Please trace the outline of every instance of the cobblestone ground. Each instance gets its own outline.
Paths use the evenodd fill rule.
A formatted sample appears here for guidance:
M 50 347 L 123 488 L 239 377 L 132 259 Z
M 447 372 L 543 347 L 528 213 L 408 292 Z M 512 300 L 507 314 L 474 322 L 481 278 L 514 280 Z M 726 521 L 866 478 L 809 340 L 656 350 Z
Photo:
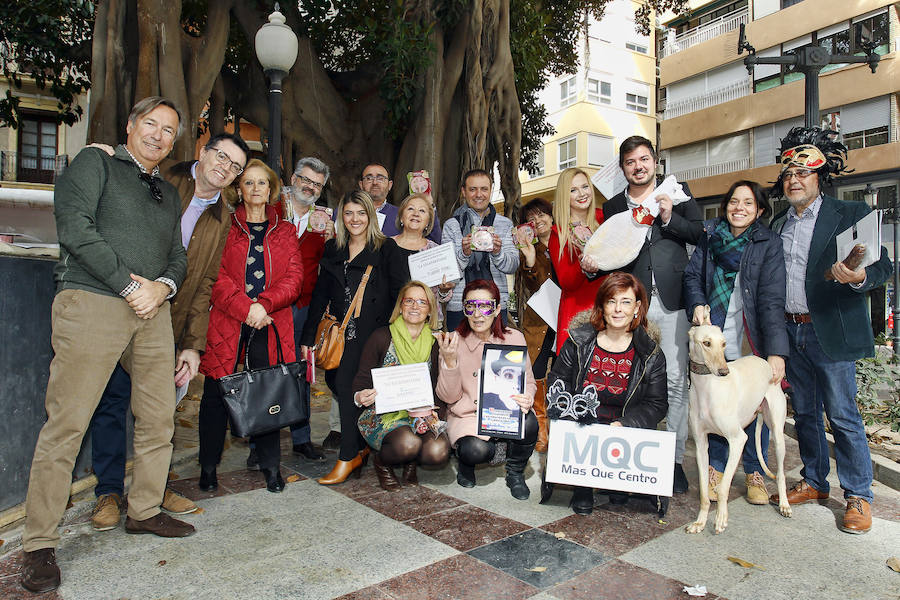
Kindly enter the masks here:
M 793 519 L 782 518 L 774 506 L 750 506 L 744 499 L 743 473 L 739 471 L 729 494 L 730 525 L 723 534 L 713 536 L 711 522 L 701 535 L 684 534 L 684 526 L 695 518 L 698 502 L 696 468 L 692 447 L 684 463 L 692 487 L 687 494 L 673 497 L 668 514 L 660 520 L 649 502 L 633 499 L 626 506 L 613 506 L 598 493 L 592 516 L 576 516 L 567 508 L 570 492 L 561 486 L 548 505 L 538 505 L 539 456 L 535 455 L 526 473 L 533 496 L 527 501 L 512 500 L 503 482 L 503 467 L 477 469 L 477 487 L 467 490 L 455 484 L 455 460 L 442 469 L 419 469 L 420 483 L 392 493 L 381 491 L 370 465 L 359 478 L 328 488 L 314 481 L 331 468 L 336 454 L 328 453 L 325 462 L 311 462 L 293 454 L 286 431 L 282 439 L 282 472 L 288 483 L 283 494 L 268 494 L 261 474 L 245 469 L 248 448 L 243 440 L 231 440 L 219 465 L 219 489 L 209 494 L 198 490 L 196 460 L 187 460 L 173 468 L 171 487 L 198 502 L 203 511 L 183 517 L 197 527 L 197 535 L 180 541 L 125 534 L 122 528 L 103 533 L 91 530 L 87 515 L 64 527 L 58 556 L 63 575 L 63 587 L 46 598 L 81 599 L 329 598 L 364 599 L 417 598 L 651 599 L 688 598 L 684 586 L 706 585 L 707 598 L 756 599 L 842 598 L 900 599 L 900 576 L 885 565 L 889 557 L 900 555 L 900 493 L 875 483 L 874 526 L 869 535 L 853 536 L 837 530 L 844 504 L 834 472 L 829 500 L 795 508 Z M 176 445 L 182 456 L 197 445 L 196 420 L 199 402 L 189 397 L 177 415 Z M 19 587 L 20 551 L 0 557 L 0 599 L 35 598 Z M 313 439 L 320 442 L 328 430 L 329 393 L 321 383 L 313 389 Z M 800 466 L 796 443 L 788 438 L 788 482 L 798 479 Z M 741 566 L 729 558 L 746 560 L 752 567 Z

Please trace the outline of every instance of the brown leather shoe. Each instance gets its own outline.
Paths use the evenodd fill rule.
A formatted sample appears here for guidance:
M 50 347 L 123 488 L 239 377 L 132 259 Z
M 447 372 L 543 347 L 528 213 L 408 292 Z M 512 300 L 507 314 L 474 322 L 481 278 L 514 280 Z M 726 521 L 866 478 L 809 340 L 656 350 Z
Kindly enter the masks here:
M 842 524 L 839 528 L 845 532 L 855 534 L 862 534 L 866 533 L 871 529 L 872 523 L 871 508 L 869 502 L 863 499 L 856 497 L 849 497 L 848 500 Z
M 161 508 L 172 514 L 179 515 L 189 514 L 197 511 L 198 507 L 194 502 L 187 498 L 176 493 L 170 489 L 166 489 L 164 495 Z
M 54 548 L 43 548 L 31 552 L 23 551 L 23 565 L 20 583 L 26 590 L 36 593 L 41 593 L 56 590 L 60 586 L 61 576 L 56 561 Z
M 414 485 L 418 485 L 417 470 L 417 465 L 415 460 L 405 464 L 403 468 L 402 475 L 402 481 L 409 484 Z
M 147 519 L 141 520 L 136 520 L 130 517 L 126 518 L 125 527 L 126 533 L 137 534 L 151 533 L 161 537 L 187 537 L 195 533 L 195 528 L 188 523 L 175 519 L 164 513 L 161 512 L 156 515 Z
M 94 529 L 98 531 L 105 531 L 110 530 L 118 526 L 121 518 L 121 511 L 122 499 L 118 494 L 112 493 L 103 495 L 98 498 L 92 511 L 91 522 Z
M 805 480 L 801 480 L 788 490 L 787 497 L 789 505 L 795 505 L 817 500 L 823 500 L 828 499 L 829 495 L 827 492 L 821 492 L 809 485 Z M 770 504 L 779 505 L 779 498 L 777 492 L 769 497 Z
M 401 489 L 401 484 L 395 474 L 391 465 L 385 465 L 380 458 L 380 452 L 374 452 L 373 467 L 381 488 L 386 491 L 396 491 Z

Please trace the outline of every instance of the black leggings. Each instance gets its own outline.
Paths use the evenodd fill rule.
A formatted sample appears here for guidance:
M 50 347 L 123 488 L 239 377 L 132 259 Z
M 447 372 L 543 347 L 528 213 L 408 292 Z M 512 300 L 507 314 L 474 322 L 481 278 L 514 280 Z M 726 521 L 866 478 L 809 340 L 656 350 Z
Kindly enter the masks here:
M 204 380 L 204 387 L 199 416 L 199 459 L 201 466 L 208 469 L 216 466 L 220 461 L 224 445 L 228 414 L 218 382 L 210 376 Z M 273 469 L 278 468 L 280 461 L 280 430 L 250 438 L 250 442 L 255 444 L 260 466 L 264 468 Z M 267 335 L 267 327 L 256 332 L 248 350 L 251 369 L 269 366 Z M 249 334 L 249 327 L 242 324 L 241 339 Z
M 442 434 L 437 438 L 429 431 L 421 435 L 414 432 L 410 427 L 402 426 L 385 435 L 379 455 L 382 463 L 389 465 L 399 465 L 418 460 L 423 465 L 441 465 L 448 461 L 450 444 L 446 433 Z
M 497 438 L 485 441 L 475 436 L 465 436 L 457 440 L 457 456 L 462 463 L 471 466 L 489 462 L 493 458 L 496 448 Z M 511 444 L 527 446 L 536 444 L 538 433 L 538 424 L 534 411 L 529 411 L 526 417 L 524 439 L 520 440 L 508 440 Z

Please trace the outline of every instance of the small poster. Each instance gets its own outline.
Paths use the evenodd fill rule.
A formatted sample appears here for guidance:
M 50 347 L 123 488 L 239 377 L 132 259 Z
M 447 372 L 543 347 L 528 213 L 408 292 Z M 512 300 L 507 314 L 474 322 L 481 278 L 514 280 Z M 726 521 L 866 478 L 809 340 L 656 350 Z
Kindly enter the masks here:
M 526 375 L 528 367 L 526 346 L 487 344 L 484 347 L 480 379 L 478 410 L 478 435 L 512 439 L 523 439 L 525 415 L 512 396 L 525 394 Z
M 493 252 L 493 236 L 494 230 L 493 226 L 473 226 L 471 234 L 471 249 L 475 251 L 489 252 Z
M 313 211 L 309 212 L 309 219 L 307 229 L 309 231 L 324 234 L 327 228 L 328 221 L 332 220 L 333 211 L 330 207 L 315 206 Z
M 538 244 L 538 240 L 535 228 L 533 224 L 529 222 L 520 225 L 516 228 L 516 232 L 514 238 L 515 247 L 520 249 L 525 246 Z
M 431 194 L 431 183 L 429 174 L 427 170 L 421 170 L 406 173 L 409 186 L 409 191 L 410 195 L 418 193 Z

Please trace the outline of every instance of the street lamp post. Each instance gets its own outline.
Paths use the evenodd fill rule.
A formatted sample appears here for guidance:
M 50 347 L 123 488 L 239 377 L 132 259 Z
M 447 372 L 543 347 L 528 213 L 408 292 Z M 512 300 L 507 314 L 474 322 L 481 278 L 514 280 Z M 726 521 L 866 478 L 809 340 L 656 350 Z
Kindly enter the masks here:
M 298 39 L 294 32 L 285 23 L 286 19 L 279 9 L 279 5 L 276 2 L 274 12 L 269 15 L 268 20 L 257 32 L 255 38 L 255 47 L 257 58 L 270 81 L 269 96 L 269 126 L 267 162 L 280 178 L 281 174 L 280 154 L 281 146 L 282 98 L 282 81 L 295 62 L 298 51 Z

